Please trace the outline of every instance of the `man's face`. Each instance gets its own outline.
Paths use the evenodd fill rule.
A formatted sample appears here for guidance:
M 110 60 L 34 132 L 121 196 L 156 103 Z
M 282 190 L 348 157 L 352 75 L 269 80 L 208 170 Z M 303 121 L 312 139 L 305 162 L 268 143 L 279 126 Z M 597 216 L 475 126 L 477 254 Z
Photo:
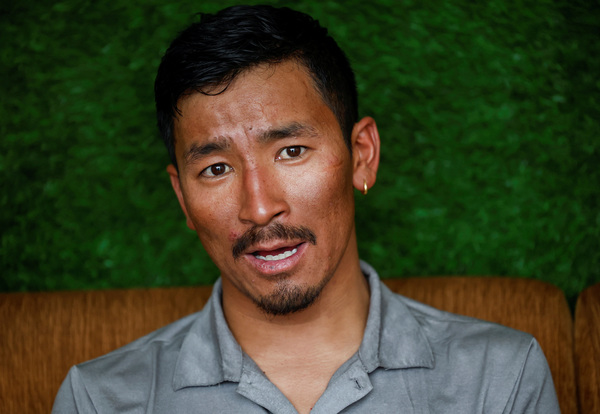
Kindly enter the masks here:
M 187 219 L 188 226 L 196 231 L 204 247 L 222 273 L 224 296 L 254 304 L 273 314 L 284 314 L 307 307 L 335 275 L 348 270 L 358 262 L 354 232 L 353 163 L 335 116 L 322 100 L 305 70 L 293 61 L 276 65 L 260 66 L 240 74 L 224 93 L 212 96 L 196 93 L 184 97 L 179 103 L 182 115 L 175 120 L 174 131 L 179 172 L 170 167 L 172 182 Z

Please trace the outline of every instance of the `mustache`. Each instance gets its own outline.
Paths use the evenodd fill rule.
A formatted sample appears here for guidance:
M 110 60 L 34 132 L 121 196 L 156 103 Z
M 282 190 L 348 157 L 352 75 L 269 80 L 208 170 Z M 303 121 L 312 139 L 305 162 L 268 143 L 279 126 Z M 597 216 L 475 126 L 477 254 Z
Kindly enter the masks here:
M 301 240 L 316 245 L 316 237 L 313 231 L 304 226 L 296 226 L 284 225 L 277 222 L 267 227 L 261 227 L 255 226 L 249 229 L 236 240 L 232 248 L 232 252 L 234 259 L 238 258 L 251 246 L 262 242 L 266 242 L 274 240 Z

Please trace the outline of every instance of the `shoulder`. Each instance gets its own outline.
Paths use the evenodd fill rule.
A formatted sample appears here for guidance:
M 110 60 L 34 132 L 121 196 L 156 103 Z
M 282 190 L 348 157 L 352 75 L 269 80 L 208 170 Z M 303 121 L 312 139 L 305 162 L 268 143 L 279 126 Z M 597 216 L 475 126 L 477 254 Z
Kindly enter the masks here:
M 474 406 L 483 409 L 491 407 L 511 407 L 519 412 L 531 412 L 527 410 L 519 411 L 522 407 L 537 407 L 533 412 L 558 412 L 558 406 L 550 372 L 546 359 L 536 339 L 530 334 L 494 323 L 442 311 L 400 295 L 394 295 L 393 299 L 401 302 L 420 325 L 430 345 L 436 365 L 427 373 L 432 388 L 453 394 L 459 400 L 473 402 Z
M 449 313 L 400 295 L 394 294 L 394 299 L 403 303 L 421 327 L 433 348 L 443 347 L 470 353 L 475 352 L 492 352 L 509 355 L 519 352 L 526 351 L 535 340 L 530 334 L 495 323 L 457 314 Z
M 182 344 L 192 328 L 202 317 L 202 311 L 183 318 L 107 354 L 72 367 L 63 383 L 55 400 L 54 412 L 88 412 L 85 410 L 109 410 L 115 404 L 120 407 L 146 400 L 149 388 L 169 386 L 172 379 L 172 372 L 176 363 Z
M 164 353 L 171 349 L 178 349 L 194 323 L 197 321 L 202 312 L 198 312 L 187 316 L 161 328 L 146 335 L 126 345 L 100 357 L 77 365 L 78 368 L 86 370 L 94 370 L 98 369 L 105 371 L 105 368 L 112 366 L 117 360 L 120 364 L 130 361 L 134 362 L 139 358 L 151 354 Z
M 75 367 L 82 381 L 93 383 L 97 386 L 103 386 L 102 381 L 114 388 L 116 380 L 130 383 L 137 380 L 139 384 L 147 380 L 149 375 L 156 371 L 159 365 L 167 367 L 175 364 L 180 349 L 184 340 L 190 331 L 191 327 L 197 322 L 202 312 L 192 314 L 163 327 L 124 346 L 98 358 L 79 364 Z

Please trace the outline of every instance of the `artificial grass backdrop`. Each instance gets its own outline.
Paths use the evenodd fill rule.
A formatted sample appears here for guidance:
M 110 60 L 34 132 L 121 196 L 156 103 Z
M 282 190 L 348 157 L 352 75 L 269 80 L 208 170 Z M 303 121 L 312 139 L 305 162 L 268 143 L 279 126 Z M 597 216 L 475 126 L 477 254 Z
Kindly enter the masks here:
M 399 1 L 312 1 L 263 1 L 293 7 L 318 17 L 348 53 L 358 76 L 361 115 L 373 115 L 378 122 L 383 142 L 381 170 L 376 185 L 365 198 L 357 193 L 357 221 L 361 257 L 372 263 L 383 277 L 451 274 L 524 276 L 548 281 L 560 286 L 571 300 L 585 287 L 600 280 L 600 128 L 599 77 L 600 70 L 599 13 L 593 2 L 562 1 L 472 2 L 467 0 Z M 213 12 L 233 1 L 121 1 L 99 2 L 73 0 L 54 3 L 45 0 L 0 5 L 0 118 L 1 224 L 0 290 L 43 290 L 141 286 L 204 284 L 212 282 L 218 273 L 185 223 L 165 172 L 168 157 L 156 131 L 153 101 L 153 83 L 159 59 L 176 33 L 194 20 L 195 11 Z

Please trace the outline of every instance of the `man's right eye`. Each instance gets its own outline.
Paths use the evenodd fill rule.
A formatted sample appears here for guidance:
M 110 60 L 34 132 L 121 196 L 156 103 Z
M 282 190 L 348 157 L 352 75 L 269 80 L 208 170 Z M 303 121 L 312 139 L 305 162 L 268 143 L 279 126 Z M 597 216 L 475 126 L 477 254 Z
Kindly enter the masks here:
M 205 177 L 216 177 L 222 175 L 231 171 L 232 169 L 231 167 L 223 163 L 217 163 L 219 164 L 214 164 L 208 167 L 201 172 L 201 175 Z

